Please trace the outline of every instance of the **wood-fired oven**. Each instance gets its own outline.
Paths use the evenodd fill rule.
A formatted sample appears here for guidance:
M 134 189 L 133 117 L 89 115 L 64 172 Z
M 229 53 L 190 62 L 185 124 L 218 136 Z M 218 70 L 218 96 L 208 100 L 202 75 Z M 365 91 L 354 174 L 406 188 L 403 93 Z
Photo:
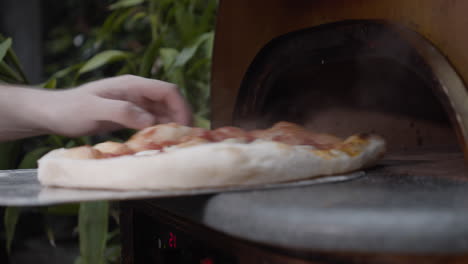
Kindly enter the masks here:
M 373 132 L 384 136 L 389 146 L 388 153 L 383 161 L 361 178 L 347 182 L 284 190 L 274 190 L 155 200 L 121 202 L 122 214 L 123 263 L 468 263 L 468 171 L 465 164 L 468 156 L 468 97 L 466 85 L 468 78 L 468 1 L 456 0 L 220 0 L 216 30 L 212 74 L 212 127 L 235 125 L 249 129 L 266 127 L 280 120 L 297 122 L 313 130 L 345 136 L 358 132 Z

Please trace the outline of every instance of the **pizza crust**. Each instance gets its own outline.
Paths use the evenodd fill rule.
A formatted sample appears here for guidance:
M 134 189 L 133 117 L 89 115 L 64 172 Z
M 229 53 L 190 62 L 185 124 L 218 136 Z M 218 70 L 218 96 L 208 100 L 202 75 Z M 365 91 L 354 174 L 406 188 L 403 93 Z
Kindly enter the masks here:
M 332 149 L 326 150 L 319 150 L 311 146 L 291 145 L 270 141 L 258 140 L 249 144 L 228 142 L 211 143 L 172 150 L 166 153 L 157 153 L 153 155 L 128 155 L 104 159 L 77 159 L 69 156 L 66 149 L 60 149 L 52 151 L 39 160 L 38 178 L 42 185 L 66 187 L 102 189 L 187 189 L 209 187 L 219 187 L 237 185 L 250 185 L 298 180 L 313 177 L 347 173 L 372 165 L 385 153 L 385 144 L 383 139 L 377 136 L 369 135 L 357 135 L 349 138 Z

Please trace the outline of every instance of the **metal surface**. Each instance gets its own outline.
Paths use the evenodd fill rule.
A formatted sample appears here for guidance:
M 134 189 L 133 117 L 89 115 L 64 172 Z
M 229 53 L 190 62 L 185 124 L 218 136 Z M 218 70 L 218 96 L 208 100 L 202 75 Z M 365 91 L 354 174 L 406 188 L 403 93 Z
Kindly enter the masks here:
M 156 198 L 182 196 L 189 196 L 224 192 L 241 191 L 263 189 L 286 188 L 315 184 L 351 180 L 363 176 L 365 172 L 359 172 L 343 175 L 311 179 L 295 182 L 269 184 L 260 186 L 244 186 L 217 188 L 209 188 L 190 190 L 152 190 L 130 191 L 97 190 L 42 187 L 37 179 L 37 174 L 36 170 L 10 170 L 8 171 L 0 171 L 0 206 L 40 206 L 56 204 L 98 200 L 119 200 Z

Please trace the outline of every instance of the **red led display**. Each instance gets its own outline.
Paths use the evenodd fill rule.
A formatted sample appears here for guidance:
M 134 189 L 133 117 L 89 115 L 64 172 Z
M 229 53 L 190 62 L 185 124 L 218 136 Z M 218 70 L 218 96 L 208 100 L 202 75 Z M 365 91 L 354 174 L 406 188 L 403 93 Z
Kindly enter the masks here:
M 169 238 L 168 243 L 170 248 L 177 248 L 177 239 L 176 235 L 174 235 L 171 231 L 169 234 Z
M 210 258 L 204 258 L 206 259 L 202 259 L 200 262 L 200 264 L 214 264 L 214 261 Z

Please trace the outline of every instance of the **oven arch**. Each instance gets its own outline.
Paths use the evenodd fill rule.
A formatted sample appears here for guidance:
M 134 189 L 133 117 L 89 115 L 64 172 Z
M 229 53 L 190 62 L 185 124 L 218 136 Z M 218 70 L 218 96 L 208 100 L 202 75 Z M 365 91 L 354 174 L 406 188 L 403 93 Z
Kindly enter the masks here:
M 242 80 L 233 114 L 233 124 L 249 128 L 267 126 L 276 121 L 284 119 L 301 123 L 312 128 L 345 136 L 363 130 L 382 134 L 387 138 L 392 149 L 403 149 L 436 145 L 456 145 L 455 133 L 464 150 L 467 124 L 461 116 L 468 111 L 463 98 L 468 98 L 463 82 L 445 57 L 427 40 L 417 33 L 403 26 L 384 20 L 345 20 L 337 22 L 325 24 L 288 33 L 275 38 L 265 45 L 254 58 Z M 373 83 L 376 87 L 369 87 Z

